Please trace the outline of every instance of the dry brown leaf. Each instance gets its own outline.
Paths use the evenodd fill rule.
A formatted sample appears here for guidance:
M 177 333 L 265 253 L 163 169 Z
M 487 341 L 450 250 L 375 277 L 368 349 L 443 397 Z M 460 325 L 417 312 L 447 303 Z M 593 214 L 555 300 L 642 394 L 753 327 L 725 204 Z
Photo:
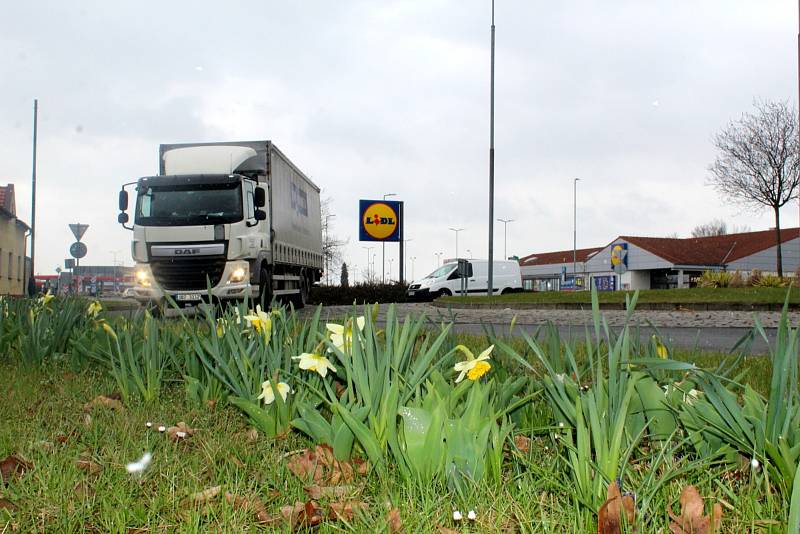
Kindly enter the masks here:
M 678 517 L 670 510 L 669 514 L 673 522 L 668 526 L 673 534 L 710 534 L 716 532 L 719 528 L 723 512 L 721 504 L 718 502 L 713 505 L 711 516 L 704 516 L 704 501 L 698 490 L 692 485 L 684 487 L 679 500 L 681 507 L 681 515 Z
M 607 492 L 607 499 L 598 512 L 598 534 L 620 534 L 622 531 L 622 514 L 624 510 L 628 525 L 633 525 L 635 520 L 634 503 L 633 498 L 627 495 L 623 496 L 616 481 L 609 485 Z
M 334 486 L 326 486 L 312 485 L 304 488 L 310 499 L 316 500 L 323 499 L 340 499 L 348 495 L 351 495 L 360 491 L 360 487 L 350 485 Z
M 243 510 L 252 513 L 257 522 L 264 525 L 276 522 L 279 519 L 268 513 L 263 503 L 258 496 L 244 497 L 234 495 L 229 492 L 225 492 L 225 500 L 236 510 Z
M 0 481 L 1 479 L 6 486 L 12 478 L 20 478 L 29 470 L 33 467 L 33 464 L 26 459 L 21 455 L 17 454 L 13 454 L 0 461 Z
M 207 407 L 213 410 L 216 406 L 218 402 L 216 399 L 210 399 L 206 401 L 206 403 Z
M 459 532 L 458 530 L 442 526 L 438 526 L 437 529 L 440 534 L 456 534 Z
M 299 454 L 293 455 L 286 464 L 290 471 L 300 478 L 306 480 L 310 480 L 320 485 L 335 486 L 352 482 L 356 476 L 365 474 L 368 470 L 368 463 L 362 460 L 340 461 L 336 460 L 329 445 L 317 445 L 314 450 L 306 449 Z
M 531 448 L 531 440 L 529 437 L 519 434 L 514 436 L 514 441 L 515 445 L 519 451 L 525 454 L 529 453 Z
M 297 523 L 292 525 L 292 528 L 312 528 L 317 526 L 325 520 L 325 516 L 324 512 L 315 501 L 309 500 L 304 505 L 302 510 L 297 517 Z
M 90 475 L 96 475 L 102 471 L 102 466 L 95 462 L 86 458 L 82 458 L 76 461 L 76 466 L 83 471 Z
M 4 498 L 0 498 L 0 510 L 6 510 L 10 512 L 13 512 L 16 508 L 16 506 L 9 500 Z
M 95 407 L 102 407 L 114 410 L 122 411 L 124 408 L 118 396 L 116 395 L 99 395 L 88 403 L 84 405 L 84 412 L 90 412 Z
M 181 441 L 194 434 L 196 430 L 189 427 L 185 422 L 181 421 L 174 426 L 172 426 L 166 429 L 166 432 L 169 438 L 174 441 Z
M 394 534 L 399 534 L 403 532 L 403 527 L 401 519 L 400 514 L 399 508 L 394 507 L 389 510 L 387 515 L 387 519 L 389 531 Z
M 256 428 L 252 428 L 245 434 L 246 440 L 247 442 L 252 443 L 258 441 L 259 437 L 259 433 Z
M 332 521 L 341 520 L 347 522 L 353 521 L 357 514 L 368 511 L 369 505 L 363 502 L 354 500 L 349 501 L 335 502 L 331 502 L 328 517 Z
M 202 491 L 193 494 L 190 498 L 193 504 L 197 505 L 205 503 L 215 498 L 221 491 L 221 486 L 216 486 L 210 487 Z

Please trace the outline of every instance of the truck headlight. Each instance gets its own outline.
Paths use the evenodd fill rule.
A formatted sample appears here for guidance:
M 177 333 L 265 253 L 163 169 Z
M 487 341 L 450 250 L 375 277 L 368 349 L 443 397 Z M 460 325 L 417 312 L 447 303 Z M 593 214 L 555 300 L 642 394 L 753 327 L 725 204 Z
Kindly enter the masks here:
M 137 268 L 135 275 L 136 283 L 143 287 L 150 287 L 152 284 L 152 278 L 149 269 L 143 268 Z
M 231 274 L 228 280 L 232 283 L 237 283 L 245 281 L 249 278 L 249 265 L 245 262 L 234 264 L 231 267 Z

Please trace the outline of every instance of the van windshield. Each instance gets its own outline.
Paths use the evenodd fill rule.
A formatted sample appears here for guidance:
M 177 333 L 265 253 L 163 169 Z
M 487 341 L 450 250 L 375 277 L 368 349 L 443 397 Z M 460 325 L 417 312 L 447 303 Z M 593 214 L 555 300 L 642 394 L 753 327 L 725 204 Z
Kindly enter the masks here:
M 438 278 L 447 275 L 456 268 L 456 264 L 447 264 L 440 267 L 433 272 L 426 276 L 425 278 Z

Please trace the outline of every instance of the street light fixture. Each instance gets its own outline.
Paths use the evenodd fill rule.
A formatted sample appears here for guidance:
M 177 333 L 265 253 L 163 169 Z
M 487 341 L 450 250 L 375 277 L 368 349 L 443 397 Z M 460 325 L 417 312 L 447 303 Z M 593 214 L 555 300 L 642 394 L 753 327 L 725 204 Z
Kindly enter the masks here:
M 383 283 L 385 283 L 385 242 L 382 242 L 382 273 Z M 383 200 L 386 200 L 387 197 L 398 196 L 396 195 L 398 194 L 394 193 L 383 194 Z
M 362 249 L 365 249 L 367 252 L 367 280 L 368 282 L 371 278 L 370 273 L 370 254 L 371 250 L 375 247 L 371 246 L 367 247 L 368 246 L 362 246 Z
M 414 263 L 416 259 L 416 256 L 413 256 L 410 258 L 411 262 L 411 280 L 414 281 Z
M 436 267 L 438 268 L 441 264 L 441 258 L 443 254 L 443 252 L 437 252 L 433 255 L 436 256 Z
M 507 224 L 515 221 L 512 219 L 506 219 L 498 218 L 497 220 L 500 222 L 504 223 L 504 259 L 508 259 L 507 250 Z
M 388 275 L 389 283 L 391 283 L 392 277 L 391 278 L 392 272 L 392 266 L 394 258 L 390 258 L 389 261 L 389 268 Z
M 464 228 L 452 228 L 452 227 L 448 230 L 455 232 L 455 258 L 458 259 L 458 234 L 459 232 L 464 230 Z
M 403 252 L 404 256 L 402 260 L 403 262 L 403 266 L 407 265 L 406 264 L 406 260 L 405 256 L 407 253 L 407 243 L 414 240 L 413 239 L 413 238 L 409 239 L 404 239 L 403 241 L 404 245 L 403 248 Z M 403 276 L 405 279 L 406 272 L 404 267 L 403 272 L 404 276 Z M 405 280 L 402 280 L 401 283 L 405 283 Z M 413 276 L 412 279 L 413 281 Z

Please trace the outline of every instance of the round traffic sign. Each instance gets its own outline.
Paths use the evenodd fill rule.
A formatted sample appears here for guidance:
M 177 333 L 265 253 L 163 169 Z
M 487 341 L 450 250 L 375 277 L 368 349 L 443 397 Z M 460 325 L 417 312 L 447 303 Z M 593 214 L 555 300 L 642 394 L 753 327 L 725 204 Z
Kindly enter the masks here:
M 87 249 L 86 245 L 82 242 L 74 242 L 70 247 L 70 255 L 75 258 L 79 259 L 84 257 L 87 253 Z

